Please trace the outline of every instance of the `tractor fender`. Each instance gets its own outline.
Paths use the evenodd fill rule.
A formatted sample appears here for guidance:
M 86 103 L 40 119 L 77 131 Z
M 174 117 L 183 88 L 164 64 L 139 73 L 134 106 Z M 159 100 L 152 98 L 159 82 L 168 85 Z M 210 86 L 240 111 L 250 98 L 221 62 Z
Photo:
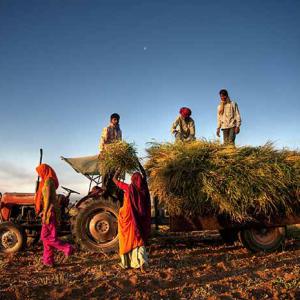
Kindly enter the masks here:
M 92 198 L 93 199 L 100 197 L 103 193 L 105 191 L 101 188 L 97 186 L 96 186 L 91 189 L 91 190 L 86 196 L 82 198 L 78 201 L 76 203 L 74 207 L 76 208 L 80 208 L 85 201 Z

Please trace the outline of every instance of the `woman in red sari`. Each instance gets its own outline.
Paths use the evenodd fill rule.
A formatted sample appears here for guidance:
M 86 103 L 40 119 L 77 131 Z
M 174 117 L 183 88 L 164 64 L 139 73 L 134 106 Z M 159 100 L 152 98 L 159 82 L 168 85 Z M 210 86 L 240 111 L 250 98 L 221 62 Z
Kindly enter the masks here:
M 148 262 L 148 257 L 146 251 L 145 245 L 149 237 L 151 230 L 151 211 L 150 196 L 146 180 L 146 175 L 143 169 L 141 168 L 143 175 L 136 171 L 131 178 L 131 184 L 127 184 L 118 180 L 117 181 L 118 171 L 114 176 L 113 181 L 118 187 L 124 191 L 124 202 L 122 207 L 119 212 L 118 223 L 119 247 L 119 252 L 121 260 L 120 266 L 124 268 L 139 268 L 144 272 L 144 267 Z
M 44 250 L 43 255 L 43 264 L 47 266 L 54 266 L 54 257 L 53 250 L 56 249 L 64 252 L 65 256 L 67 257 L 71 255 L 74 250 L 70 244 L 61 242 L 57 237 L 57 225 L 60 219 L 60 208 L 57 201 L 56 194 L 56 189 L 58 188 L 59 184 L 55 171 L 47 164 L 40 164 L 36 169 L 37 172 L 41 179 L 38 190 L 35 196 L 35 200 L 36 212 L 38 214 L 42 213 L 42 220 L 41 239 L 43 243 Z

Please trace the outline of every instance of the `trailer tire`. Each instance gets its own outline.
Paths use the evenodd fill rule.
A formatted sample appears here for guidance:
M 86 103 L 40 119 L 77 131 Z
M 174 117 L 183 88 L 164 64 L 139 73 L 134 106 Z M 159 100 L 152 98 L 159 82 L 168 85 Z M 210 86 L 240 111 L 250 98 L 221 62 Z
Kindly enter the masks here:
M 265 228 L 256 228 L 244 229 L 240 231 L 239 236 L 240 240 L 245 247 L 252 252 L 258 252 L 262 251 L 267 252 L 272 252 L 282 248 L 286 235 L 286 227 L 272 227 L 268 228 L 264 227 Z
M 76 243 L 80 246 L 80 248 L 87 251 L 99 253 L 103 252 L 107 253 L 116 251 L 118 248 L 118 242 L 117 222 L 119 207 L 118 203 L 111 200 L 107 200 L 103 198 L 97 199 L 88 199 L 83 203 L 80 206 L 78 210 L 78 214 L 72 218 L 71 223 L 72 234 Z
M 2 222 L 4 223 L 0 223 L 0 252 L 7 254 L 14 253 L 15 253 L 21 250 L 25 247 L 26 243 L 26 235 L 23 229 L 18 225 L 11 222 Z

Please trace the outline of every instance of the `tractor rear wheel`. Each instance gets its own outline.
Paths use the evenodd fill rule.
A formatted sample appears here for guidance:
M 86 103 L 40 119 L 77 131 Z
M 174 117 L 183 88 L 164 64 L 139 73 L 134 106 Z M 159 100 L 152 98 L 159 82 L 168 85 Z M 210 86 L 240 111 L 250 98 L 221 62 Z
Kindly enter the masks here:
M 7 254 L 12 253 L 14 253 L 20 251 L 26 244 L 26 236 L 23 229 L 19 226 L 11 222 L 4 222 L 0 224 L 0 252 Z
M 256 228 L 244 229 L 241 231 L 239 236 L 242 243 L 247 249 L 253 252 L 265 251 L 266 252 L 272 252 L 277 250 L 281 248 L 285 240 L 286 234 L 286 227 L 273 227 L 271 228 Z
M 102 198 L 96 200 L 90 199 L 86 200 L 79 208 L 77 215 L 73 217 L 71 222 L 72 234 L 77 244 L 84 250 L 95 252 L 112 252 L 118 250 L 118 215 L 119 207 L 118 203 Z

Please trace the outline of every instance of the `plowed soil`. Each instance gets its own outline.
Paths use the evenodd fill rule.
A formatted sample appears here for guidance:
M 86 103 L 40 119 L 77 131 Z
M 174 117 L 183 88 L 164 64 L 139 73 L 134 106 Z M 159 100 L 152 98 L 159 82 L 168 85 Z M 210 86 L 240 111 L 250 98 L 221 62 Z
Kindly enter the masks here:
M 150 254 L 150 263 L 145 274 L 138 270 L 121 270 L 118 265 L 119 260 L 117 254 L 91 254 L 78 251 L 66 262 L 59 262 L 62 257 L 56 254 L 57 267 L 53 268 L 43 268 L 41 264 L 42 248 L 40 244 L 19 254 L 8 257 L 0 256 L 0 299 L 7 299 L 300 299 L 300 244 L 292 238 L 288 240 L 282 252 L 250 254 L 239 242 L 229 246 L 224 244 L 218 235 L 211 233 L 188 236 L 171 236 L 167 234 L 159 235 L 151 239 L 149 248 Z

